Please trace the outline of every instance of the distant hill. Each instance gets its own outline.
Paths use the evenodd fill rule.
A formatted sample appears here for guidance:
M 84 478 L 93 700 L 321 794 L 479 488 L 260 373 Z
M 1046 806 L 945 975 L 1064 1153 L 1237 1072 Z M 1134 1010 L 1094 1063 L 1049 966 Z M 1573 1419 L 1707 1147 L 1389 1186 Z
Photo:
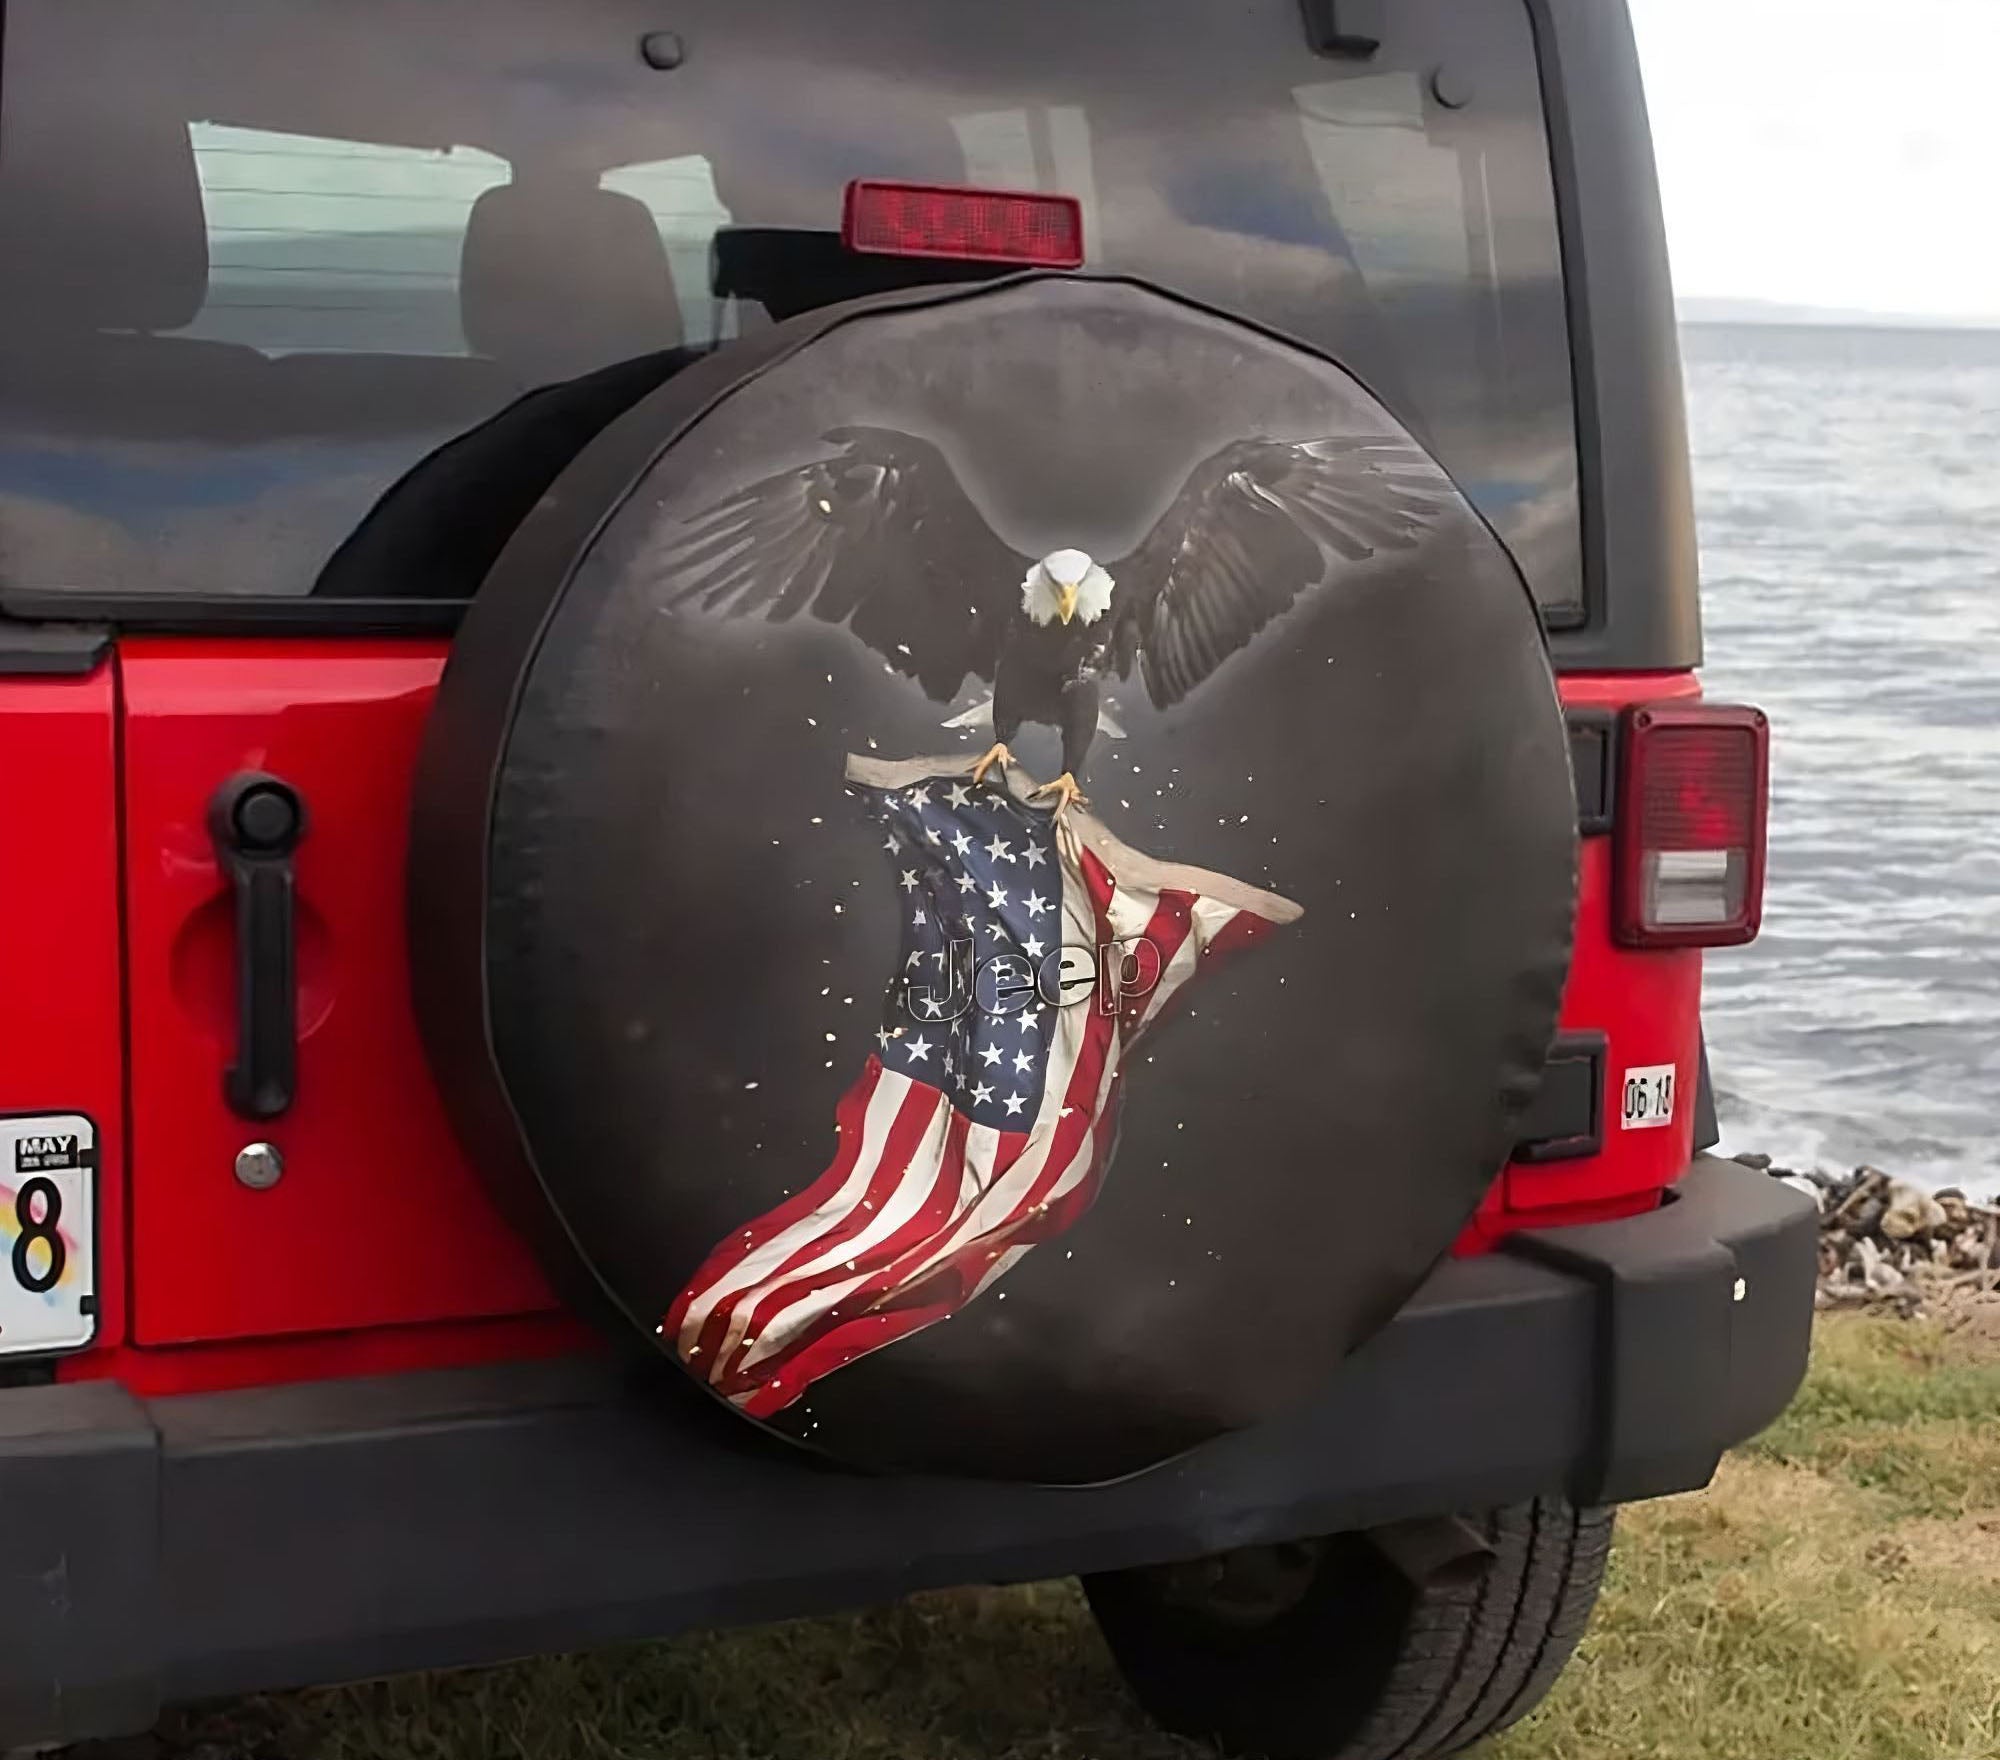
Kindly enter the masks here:
M 2000 318 L 1961 318 L 1872 312 L 1864 310 L 1823 307 L 1750 299 L 1687 297 L 1676 302 L 1680 321 L 1685 324 L 1765 325 L 1921 329 L 1979 329 L 2000 328 Z

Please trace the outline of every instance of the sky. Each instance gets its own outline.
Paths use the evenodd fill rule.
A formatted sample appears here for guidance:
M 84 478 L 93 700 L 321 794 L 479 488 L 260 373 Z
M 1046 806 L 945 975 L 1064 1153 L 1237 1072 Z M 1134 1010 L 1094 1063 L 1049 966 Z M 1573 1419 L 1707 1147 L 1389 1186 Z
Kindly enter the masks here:
M 1678 294 L 1753 299 L 1919 316 L 2000 320 L 2000 0 L 1630 0 L 1647 86 Z

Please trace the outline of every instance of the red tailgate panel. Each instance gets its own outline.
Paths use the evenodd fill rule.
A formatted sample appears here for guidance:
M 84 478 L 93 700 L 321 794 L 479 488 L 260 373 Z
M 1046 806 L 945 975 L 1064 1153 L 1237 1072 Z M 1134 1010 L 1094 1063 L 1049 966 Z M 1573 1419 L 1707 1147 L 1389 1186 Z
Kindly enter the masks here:
M 0 860 L 0 923 L 5 923 L 5 1006 L 0 1009 L 0 1113 L 84 1113 L 97 1130 L 96 1298 L 98 1346 L 119 1341 L 126 1325 L 122 1198 L 125 1166 L 121 1070 L 114 673 L 108 663 L 87 677 L 0 679 L 0 826 L 5 826 L 5 858 Z
M 552 1300 L 525 1249 L 490 1208 L 450 1133 L 418 1040 L 405 972 L 404 867 L 411 769 L 445 650 L 442 642 L 156 641 L 121 643 L 125 711 L 130 987 L 134 1338 L 145 1345 L 329 1331 L 543 1310 Z M 237 1118 L 223 1100 L 223 1072 L 235 1049 L 233 904 L 215 860 L 205 817 L 215 788 L 244 769 L 275 773 L 304 796 L 310 828 L 297 856 L 299 1012 L 298 1099 L 284 1116 L 261 1125 Z M 259 1139 L 278 1146 L 284 1175 L 270 1190 L 248 1190 L 233 1175 L 238 1149 Z
M 1698 1087 L 1702 953 L 1699 949 L 1639 950 L 1617 945 L 1611 935 L 1612 837 L 1597 834 L 1581 840 L 1575 943 L 1558 1029 L 1564 1033 L 1603 1034 L 1608 1045 L 1599 1104 L 1603 1149 L 1595 1155 L 1538 1164 L 1510 1163 L 1458 1243 L 1459 1253 L 1485 1251 L 1511 1230 L 1607 1219 L 1655 1207 L 1661 1190 L 1678 1178 L 1693 1154 L 1694 1102 Z M 1559 683 L 1566 708 L 1616 711 L 1637 702 L 1696 699 L 1701 689 L 1691 672 L 1620 675 L 1567 675 Z M 1621 1129 L 1622 1091 L 1627 1070 L 1672 1065 L 1679 1098 L 1671 1124 L 1651 1130 Z

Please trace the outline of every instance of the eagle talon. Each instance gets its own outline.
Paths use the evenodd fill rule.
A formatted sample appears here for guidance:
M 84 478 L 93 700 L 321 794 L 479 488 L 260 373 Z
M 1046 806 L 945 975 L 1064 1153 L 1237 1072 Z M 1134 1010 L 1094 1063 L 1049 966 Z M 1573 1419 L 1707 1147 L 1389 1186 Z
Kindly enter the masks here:
M 1004 766 L 1013 764 L 1014 760 L 1009 748 L 1003 743 L 995 743 L 975 764 L 971 773 L 971 779 L 976 786 L 984 784 L 988 771 L 996 764 Z
M 1086 808 L 1089 803 L 1073 775 L 1066 771 L 1049 783 L 1041 785 L 1030 792 L 1031 800 L 1046 795 L 1057 796 L 1055 811 L 1057 817 L 1062 817 L 1072 808 Z

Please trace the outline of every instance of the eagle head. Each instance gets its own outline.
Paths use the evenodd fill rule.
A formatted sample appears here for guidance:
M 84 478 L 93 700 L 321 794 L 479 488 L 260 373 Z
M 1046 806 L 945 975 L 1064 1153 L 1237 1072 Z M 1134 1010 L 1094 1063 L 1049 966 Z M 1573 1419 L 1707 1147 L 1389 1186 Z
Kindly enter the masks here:
M 1031 568 L 1023 582 L 1023 609 L 1038 626 L 1057 620 L 1066 625 L 1077 617 L 1088 626 L 1107 611 L 1114 583 L 1108 572 L 1086 553 L 1075 549 L 1059 549 L 1049 554 Z

